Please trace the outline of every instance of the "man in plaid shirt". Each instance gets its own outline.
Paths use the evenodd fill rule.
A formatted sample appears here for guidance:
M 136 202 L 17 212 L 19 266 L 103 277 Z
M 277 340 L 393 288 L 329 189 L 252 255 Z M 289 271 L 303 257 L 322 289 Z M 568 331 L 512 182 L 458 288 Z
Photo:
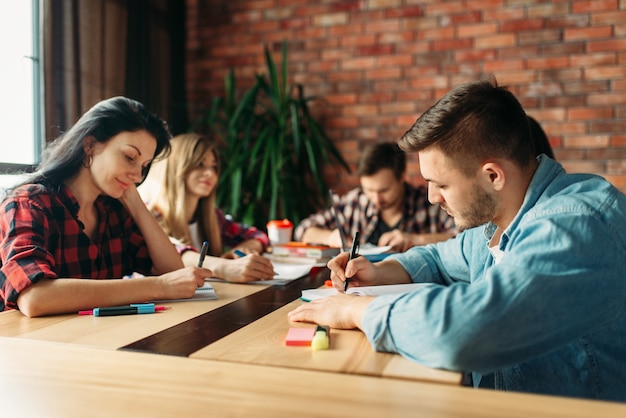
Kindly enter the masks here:
M 335 247 L 342 247 L 341 234 L 353 236 L 359 230 L 362 242 L 380 246 L 390 245 L 394 251 L 404 251 L 414 246 L 443 241 L 455 235 L 457 231 L 453 219 L 437 205 L 430 204 L 428 200 L 428 190 L 425 186 L 415 187 L 405 181 L 406 156 L 395 143 L 379 143 L 366 147 L 359 162 L 357 172 L 362 186 L 352 190 L 340 197 L 333 197 L 332 207 L 314 214 L 300 222 L 294 233 L 294 239 L 300 241 L 326 244 Z

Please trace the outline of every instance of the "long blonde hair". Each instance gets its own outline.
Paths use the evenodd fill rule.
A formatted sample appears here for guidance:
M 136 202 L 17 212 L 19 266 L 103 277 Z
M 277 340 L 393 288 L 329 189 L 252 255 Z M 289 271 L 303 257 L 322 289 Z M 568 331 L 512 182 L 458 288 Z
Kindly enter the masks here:
M 146 179 L 138 189 L 142 197 L 151 211 L 156 214 L 160 225 L 173 242 L 185 245 L 193 245 L 188 222 L 186 218 L 186 179 L 191 171 L 196 168 L 203 158 L 207 151 L 213 152 L 217 165 L 217 177 L 220 173 L 219 153 L 217 141 L 209 137 L 193 133 L 176 135 L 171 141 L 171 151 L 168 158 L 154 162 Z M 215 204 L 217 185 L 208 197 L 200 198 L 193 218 L 198 222 L 198 229 L 201 241 L 208 240 L 210 247 L 209 254 L 218 256 L 222 254 L 222 241 L 215 209 Z

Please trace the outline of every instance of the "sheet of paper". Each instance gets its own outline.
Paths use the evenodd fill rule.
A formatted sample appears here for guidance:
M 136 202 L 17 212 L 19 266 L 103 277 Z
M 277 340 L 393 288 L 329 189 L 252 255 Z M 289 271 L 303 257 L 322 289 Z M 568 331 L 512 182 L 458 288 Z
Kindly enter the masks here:
M 274 284 L 283 285 L 292 281 L 303 277 L 309 274 L 312 267 L 316 266 L 316 263 L 302 264 L 280 263 L 281 262 L 271 261 L 274 267 L 274 271 L 277 273 L 272 280 L 266 280 L 250 282 L 248 284 Z
M 370 296 L 378 296 L 386 294 L 403 293 L 408 293 L 421 287 L 431 285 L 428 283 L 412 283 L 408 284 L 386 285 L 376 286 L 354 287 L 348 289 L 347 294 Z M 301 299 L 308 301 L 319 299 L 338 294 L 340 292 L 335 288 L 320 288 L 316 289 L 308 289 L 302 290 L 302 294 Z
M 393 247 L 389 246 L 375 246 L 371 244 L 367 243 L 366 244 L 362 244 L 359 249 L 359 255 L 364 255 L 362 256 L 371 255 L 378 255 L 390 250 Z
M 205 281 L 204 285 L 196 290 L 195 294 L 190 298 L 178 299 L 164 300 L 150 301 L 156 303 L 177 302 L 181 302 L 203 300 L 214 300 L 219 299 L 212 285 L 207 281 Z

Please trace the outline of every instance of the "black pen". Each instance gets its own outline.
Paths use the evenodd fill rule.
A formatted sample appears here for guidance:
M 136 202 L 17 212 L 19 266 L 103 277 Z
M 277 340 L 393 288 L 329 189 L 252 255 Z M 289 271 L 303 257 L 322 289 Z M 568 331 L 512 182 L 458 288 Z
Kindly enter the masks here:
M 348 262 L 358 256 L 359 244 L 359 238 L 360 234 L 358 230 L 355 234 L 352 244 L 351 249 L 349 256 Z M 344 283 L 344 293 L 347 291 L 350 278 L 346 278 L 345 282 Z
M 208 251 L 209 245 L 208 241 L 204 241 L 200 254 L 200 255 L 197 267 L 203 267 L 203 263 Z

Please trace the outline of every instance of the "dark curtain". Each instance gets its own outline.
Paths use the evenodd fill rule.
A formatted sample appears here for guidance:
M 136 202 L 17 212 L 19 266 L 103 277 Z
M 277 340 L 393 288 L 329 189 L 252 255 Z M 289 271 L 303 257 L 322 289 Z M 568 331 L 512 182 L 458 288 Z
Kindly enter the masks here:
M 72 125 L 83 113 L 100 100 L 119 95 L 123 95 L 140 101 L 149 109 L 167 121 L 175 134 L 182 132 L 187 128 L 184 82 L 185 2 L 177 0 L 42 0 L 43 64 L 45 132 L 47 141 L 53 139 Z

